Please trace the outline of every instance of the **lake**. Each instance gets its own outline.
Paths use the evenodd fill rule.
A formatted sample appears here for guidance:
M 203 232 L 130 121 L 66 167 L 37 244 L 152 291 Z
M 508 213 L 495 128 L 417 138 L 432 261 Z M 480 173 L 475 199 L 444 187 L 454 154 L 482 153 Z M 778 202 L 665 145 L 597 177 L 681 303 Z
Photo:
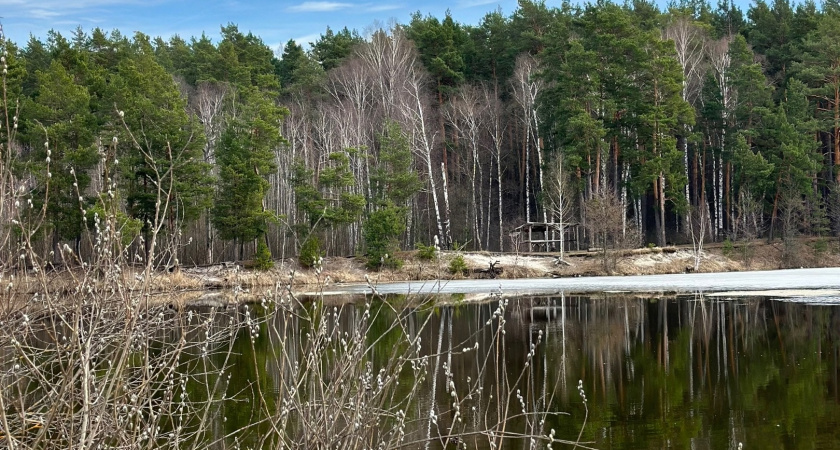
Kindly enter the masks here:
M 660 298 L 649 295 L 592 293 L 585 296 L 535 295 L 469 303 L 460 295 L 432 298 L 424 302 L 406 296 L 389 296 L 386 302 L 369 299 L 342 306 L 313 302 L 301 308 L 268 314 L 258 305 L 247 314 L 266 318 L 241 330 L 232 344 L 233 352 L 214 355 L 216 365 L 230 364 L 224 398 L 213 412 L 211 447 L 263 447 L 281 442 L 303 447 L 347 445 L 346 434 L 357 432 L 373 447 L 438 448 L 529 448 L 533 444 L 545 449 L 547 436 L 592 448 L 631 449 L 689 448 L 693 449 L 750 448 L 840 448 L 840 311 L 833 298 L 776 299 L 764 297 L 714 297 L 692 293 Z M 552 448 L 570 448 L 558 442 Z

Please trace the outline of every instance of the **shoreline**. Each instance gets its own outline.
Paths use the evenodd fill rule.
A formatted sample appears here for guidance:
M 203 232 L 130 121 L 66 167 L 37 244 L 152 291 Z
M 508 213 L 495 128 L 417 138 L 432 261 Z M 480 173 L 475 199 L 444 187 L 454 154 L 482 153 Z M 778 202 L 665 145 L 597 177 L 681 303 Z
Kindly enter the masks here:
M 755 241 L 728 249 L 720 242 L 704 246 L 698 270 L 694 271 L 694 252 L 686 247 L 643 248 L 611 252 L 615 269 L 610 275 L 603 268 L 603 253 L 587 251 L 568 252 L 561 263 L 557 253 L 507 253 L 442 251 L 434 260 L 421 260 L 417 251 L 400 252 L 397 256 L 405 261 L 401 268 L 371 272 L 366 269 L 364 257 L 326 257 L 320 270 L 301 268 L 293 258 L 277 262 L 274 269 L 262 272 L 246 268 L 248 263 L 222 263 L 210 266 L 183 267 L 173 272 L 162 270 L 154 273 L 148 281 L 148 293 L 155 298 L 166 297 L 179 304 L 191 303 L 219 305 L 230 303 L 220 297 L 248 297 L 245 302 L 256 300 L 266 294 L 289 291 L 302 297 L 323 295 L 330 298 L 331 303 L 340 297 L 362 293 L 371 285 L 398 283 L 420 287 L 425 294 L 432 290 L 423 286 L 430 283 L 440 285 L 503 280 L 509 285 L 525 279 L 541 284 L 548 280 L 554 279 L 578 286 L 593 282 L 606 283 L 596 290 L 615 290 L 608 281 L 641 275 L 668 275 L 685 274 L 689 279 L 695 275 L 783 269 L 781 243 L 768 244 L 764 241 Z M 45 290 L 58 295 L 62 293 L 72 295 L 75 277 L 72 269 L 64 269 L 43 278 L 27 274 L 16 277 L 14 294 L 26 295 Z M 829 241 L 829 250 L 821 252 L 807 251 L 812 240 L 803 239 L 799 244 L 803 251 L 802 267 L 840 267 L 840 251 L 835 240 Z M 141 285 L 139 270 L 124 269 L 121 274 L 128 292 Z M 462 257 L 467 270 L 462 273 L 451 273 L 449 263 L 457 257 Z M 46 280 L 46 290 L 39 280 Z M 581 293 L 571 288 L 567 293 Z M 748 249 L 751 257 L 744 261 Z M 493 266 L 501 270 L 491 272 Z M 645 292 L 662 292 L 655 289 Z M 588 287 L 584 292 L 594 292 Z
M 406 251 L 396 255 L 404 261 L 401 268 L 370 272 L 366 269 L 364 257 L 326 257 L 320 270 L 302 268 L 293 258 L 276 262 L 276 268 L 265 272 L 246 269 L 247 264 L 227 263 L 204 267 L 184 268 L 177 274 L 162 274 L 158 284 L 201 289 L 223 289 L 238 286 L 252 290 L 284 284 L 296 289 L 311 291 L 314 287 L 341 284 L 380 284 L 396 282 L 420 283 L 435 280 L 521 279 L 526 278 L 575 278 L 582 277 L 741 272 L 793 268 L 840 267 L 840 252 L 835 239 L 826 251 L 809 251 L 810 240 L 802 239 L 802 256 L 797 264 L 783 264 L 782 244 L 757 241 L 727 249 L 720 242 L 704 246 L 698 269 L 694 270 L 695 256 L 690 246 L 641 248 L 608 253 L 615 268 L 611 273 L 603 269 L 602 253 L 590 251 L 568 252 L 561 263 L 558 253 L 507 253 L 442 251 L 437 259 L 421 260 L 416 251 Z M 452 273 L 449 269 L 450 262 L 460 255 L 467 269 L 464 273 Z
M 501 298 L 547 297 L 564 295 L 568 297 L 604 295 L 622 297 L 669 298 L 699 294 L 710 299 L 725 300 L 735 297 L 769 297 L 783 300 L 840 304 L 840 267 L 822 268 L 767 270 L 746 272 L 712 273 L 684 275 L 676 274 L 593 277 L 583 277 L 564 279 L 535 278 L 514 280 L 429 280 L 387 283 L 375 286 L 376 293 L 385 296 L 395 295 L 401 298 L 398 302 L 425 302 L 433 299 L 435 305 L 482 303 Z M 259 303 L 262 298 L 260 292 L 236 292 L 229 290 L 195 292 L 174 302 L 186 307 L 199 306 L 226 307 L 240 304 Z M 321 290 L 295 292 L 295 297 L 303 302 L 316 298 L 331 306 L 352 303 L 372 294 L 370 285 L 353 283 L 327 286 Z

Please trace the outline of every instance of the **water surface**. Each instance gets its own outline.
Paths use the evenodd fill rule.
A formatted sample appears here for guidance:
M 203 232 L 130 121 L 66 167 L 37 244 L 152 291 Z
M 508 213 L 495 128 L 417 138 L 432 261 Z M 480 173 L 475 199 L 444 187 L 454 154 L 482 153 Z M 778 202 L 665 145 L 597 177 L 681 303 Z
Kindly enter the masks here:
M 483 391 L 464 403 L 461 430 L 481 429 L 498 417 L 509 417 L 506 433 L 549 433 L 553 428 L 558 438 L 586 442 L 589 447 L 620 449 L 690 448 L 694 449 L 749 448 L 840 448 L 840 366 L 840 309 L 832 303 L 776 300 L 768 298 L 712 298 L 697 294 L 660 299 L 636 295 L 602 294 L 594 296 L 535 296 L 510 299 L 505 310 L 505 333 L 499 336 L 492 317 L 499 303 L 463 304 L 419 307 L 402 312 L 402 320 L 420 335 L 424 354 L 440 356 L 429 359 L 429 378 L 423 381 L 418 397 L 407 403 L 407 415 L 416 419 L 406 432 L 416 443 L 408 448 L 440 448 L 453 416 L 446 372 L 462 396 L 469 386 L 481 385 Z M 282 377 L 283 365 L 271 364 L 276 344 L 266 330 L 250 347 L 247 335 L 241 336 L 234 365 L 236 375 L 229 391 L 238 393 L 224 405 L 222 428 L 230 432 L 256 419 L 251 387 L 256 380 L 279 396 L 280 388 L 271 384 Z M 374 368 L 386 365 L 393 350 L 393 340 L 369 337 L 372 349 L 369 359 Z M 353 328 L 365 306 L 346 305 L 341 309 L 340 327 Z M 370 330 L 386 330 L 396 314 L 374 314 Z M 467 434 L 470 448 L 489 448 L 489 436 Z M 526 409 L 548 412 L 531 421 L 518 414 L 524 404 Z M 528 438 L 505 441 L 505 448 L 528 448 Z M 440 423 L 433 427 L 421 420 L 436 411 Z M 406 387 L 413 381 L 410 372 L 400 378 Z M 491 395 L 508 387 L 511 396 Z M 462 351 L 478 342 L 479 351 Z M 260 435 L 260 426 L 250 431 Z

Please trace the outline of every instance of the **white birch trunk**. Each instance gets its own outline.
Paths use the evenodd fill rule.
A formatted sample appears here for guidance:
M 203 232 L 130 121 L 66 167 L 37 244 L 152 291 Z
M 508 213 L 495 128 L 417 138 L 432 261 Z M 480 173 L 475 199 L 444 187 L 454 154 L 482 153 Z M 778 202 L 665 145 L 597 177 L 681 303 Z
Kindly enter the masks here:
M 445 165 L 442 161 L 441 166 L 441 170 L 443 186 L 443 190 L 445 209 L 445 219 L 444 223 L 445 239 L 445 247 L 450 249 L 452 244 L 451 227 L 451 223 L 450 206 L 449 201 L 447 180 L 446 175 Z
M 501 156 L 501 146 L 497 144 L 496 153 L 497 162 L 496 166 L 497 176 L 498 211 L 499 246 L 499 252 L 504 251 L 503 240 L 503 206 L 502 183 Z
M 525 125 L 526 130 L 525 147 L 525 159 L 523 163 L 524 167 L 525 185 L 525 210 L 526 222 L 531 222 L 530 215 L 530 143 L 530 120 L 528 120 Z

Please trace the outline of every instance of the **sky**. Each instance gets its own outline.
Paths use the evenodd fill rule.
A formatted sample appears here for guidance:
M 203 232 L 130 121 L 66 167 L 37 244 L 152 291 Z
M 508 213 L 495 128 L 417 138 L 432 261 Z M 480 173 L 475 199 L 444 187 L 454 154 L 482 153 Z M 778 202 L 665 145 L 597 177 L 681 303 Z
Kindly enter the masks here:
M 218 40 L 221 26 L 231 23 L 238 25 L 240 31 L 254 33 L 276 52 L 282 52 L 282 47 L 290 38 L 307 48 L 309 43 L 316 41 L 328 26 L 337 31 L 346 26 L 362 33 L 373 25 L 386 25 L 394 20 L 400 23 L 409 23 L 411 14 L 416 11 L 442 18 L 448 8 L 456 21 L 465 24 L 478 24 L 485 14 L 498 8 L 507 16 L 516 9 L 517 0 L 426 0 L 421 2 L 406 0 L 371 1 L 365 0 L 139 0 L 0 0 L 0 19 L 7 38 L 21 46 L 25 45 L 31 34 L 43 40 L 51 28 L 69 38 L 79 26 L 87 32 L 97 27 L 107 31 L 117 28 L 125 35 L 131 36 L 137 30 L 153 37 L 160 36 L 167 39 L 176 33 L 185 39 L 205 32 L 214 42 Z M 552 6 L 561 2 L 548 0 L 545 4 Z

